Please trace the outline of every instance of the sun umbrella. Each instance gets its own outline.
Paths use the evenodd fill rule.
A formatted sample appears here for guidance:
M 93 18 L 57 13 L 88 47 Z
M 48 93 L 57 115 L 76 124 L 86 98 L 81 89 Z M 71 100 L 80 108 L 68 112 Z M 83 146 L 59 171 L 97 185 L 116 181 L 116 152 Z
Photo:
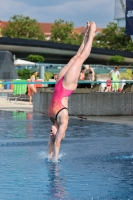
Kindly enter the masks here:
M 31 65 L 35 65 L 37 63 L 24 60 L 18 59 L 14 61 L 14 65 L 17 66 L 23 66 L 26 65 L 24 66 Z

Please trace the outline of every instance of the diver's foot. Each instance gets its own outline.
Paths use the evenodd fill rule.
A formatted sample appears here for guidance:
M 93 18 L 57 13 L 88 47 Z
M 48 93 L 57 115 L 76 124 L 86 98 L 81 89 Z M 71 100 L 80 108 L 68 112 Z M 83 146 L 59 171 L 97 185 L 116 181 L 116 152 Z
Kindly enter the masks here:
M 94 38 L 95 36 L 96 29 L 96 25 L 95 22 L 91 22 L 90 27 L 90 32 L 89 36 Z
M 89 36 L 90 26 L 90 22 L 89 21 L 85 22 L 87 23 L 86 29 L 85 36 Z
M 90 28 L 90 24 L 91 25 L 89 21 L 85 22 L 87 23 L 87 27 Z
M 61 162 L 61 159 L 53 159 L 54 164 L 55 163 L 57 163 Z
M 47 161 L 49 163 L 53 162 L 53 158 L 48 158 Z

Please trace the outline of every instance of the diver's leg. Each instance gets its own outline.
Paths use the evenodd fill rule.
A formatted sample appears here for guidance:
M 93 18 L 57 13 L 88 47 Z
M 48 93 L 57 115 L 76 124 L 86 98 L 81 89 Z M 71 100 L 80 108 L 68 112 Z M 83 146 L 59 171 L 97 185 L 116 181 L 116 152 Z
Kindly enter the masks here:
M 88 40 L 90 29 L 90 23 L 87 21 L 86 31 L 84 37 L 82 44 L 81 44 L 79 49 L 76 55 L 77 55 L 77 56 L 81 54 Z
M 77 83 L 78 81 L 81 68 L 82 65 L 87 58 L 90 54 L 92 46 L 93 39 L 95 35 L 96 28 L 96 24 L 93 22 L 92 21 L 90 28 L 89 38 L 81 54 L 78 56 L 77 57 L 73 63 L 64 76 L 64 78 L 63 85 L 64 85 L 66 89 L 75 90 L 77 86 Z
M 48 147 L 48 155 L 49 159 L 51 159 L 53 155 L 54 147 L 54 142 L 52 140 L 51 136 L 49 136 Z
M 59 152 L 60 148 L 60 145 L 63 138 L 64 140 L 66 130 L 68 125 L 68 117 L 69 119 L 68 115 L 68 111 L 67 109 L 63 109 L 58 115 L 57 120 L 58 124 L 58 128 L 54 144 L 54 161 L 57 161 L 58 159 Z
M 86 32 L 85 33 L 83 41 L 80 47 L 79 48 L 79 49 L 75 56 L 71 58 L 67 65 L 64 66 L 61 70 L 58 76 L 58 77 L 57 81 L 65 75 L 65 74 L 77 58 L 82 52 L 88 40 L 90 27 L 90 23 L 88 21 L 87 23 Z

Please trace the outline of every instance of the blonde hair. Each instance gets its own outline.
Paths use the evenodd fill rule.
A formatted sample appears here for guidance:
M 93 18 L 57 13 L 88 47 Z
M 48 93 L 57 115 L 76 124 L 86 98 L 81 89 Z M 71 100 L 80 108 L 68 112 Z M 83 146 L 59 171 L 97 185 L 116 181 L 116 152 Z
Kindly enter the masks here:
M 84 65 L 85 69 L 89 69 L 89 65 Z

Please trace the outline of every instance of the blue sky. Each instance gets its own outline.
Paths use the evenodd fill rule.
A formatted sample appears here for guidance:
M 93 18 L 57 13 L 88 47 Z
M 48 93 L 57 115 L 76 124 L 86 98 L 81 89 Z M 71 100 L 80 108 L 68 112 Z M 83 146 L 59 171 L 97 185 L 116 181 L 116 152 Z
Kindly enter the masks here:
M 74 22 L 75 27 L 84 26 L 86 25 L 86 20 L 91 21 L 95 21 L 97 25 L 97 27 L 102 28 L 106 27 L 109 22 L 113 22 L 114 16 L 114 8 L 115 0 L 1 0 L 0 20 L 4 21 L 8 21 L 13 15 L 19 15 L 21 14 L 25 16 L 30 16 L 30 18 L 35 19 L 39 22 L 49 22 L 54 23 L 55 20 L 62 19 L 66 21 L 70 21 Z

